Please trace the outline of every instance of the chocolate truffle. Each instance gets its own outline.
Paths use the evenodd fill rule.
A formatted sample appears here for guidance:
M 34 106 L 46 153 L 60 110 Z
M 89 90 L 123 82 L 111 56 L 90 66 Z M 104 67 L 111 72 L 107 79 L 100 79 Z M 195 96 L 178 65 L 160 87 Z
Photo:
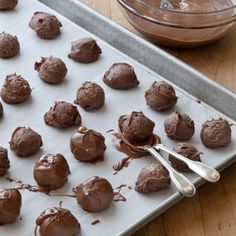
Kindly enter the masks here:
M 95 40 L 91 38 L 83 38 L 71 43 L 71 52 L 67 56 L 75 61 L 82 63 L 91 63 L 97 61 L 99 57 L 102 52 L 96 41 L 97 40 Z
M 40 78 L 41 79 L 45 82 L 51 84 L 57 84 L 61 83 L 64 79 L 67 73 L 67 68 L 64 62 L 60 59 L 59 58 L 50 56 L 49 58 L 43 57 L 42 56 L 41 61 L 37 62 L 35 62 L 34 69 L 39 72 L 38 73 Z
M 29 27 L 33 29 L 36 33 L 39 38 L 44 39 L 53 39 L 60 35 L 60 27 L 62 27 L 62 25 L 60 21 L 58 20 L 56 16 L 43 12 L 35 12 L 29 23 Z
M 34 167 L 34 178 L 39 186 L 44 187 L 50 189 L 55 189 L 63 187 L 67 180 L 68 175 L 70 174 L 70 170 L 67 162 L 64 156 L 60 154 L 45 154 L 37 161 Z
M 133 67 L 126 63 L 116 63 L 112 65 L 108 71 L 104 74 L 103 81 L 105 84 L 114 89 L 125 90 L 127 90 L 137 86 L 139 83 Z
M 57 101 L 59 102 L 55 102 L 54 106 L 52 106 L 48 112 L 44 115 L 44 120 L 47 125 L 57 128 L 65 128 L 74 125 L 80 125 L 81 123 L 81 117 L 77 109 L 78 108 L 70 103 L 69 103 L 62 101 Z
M 120 117 L 119 120 L 119 126 L 123 134 L 130 142 L 135 141 L 143 141 L 147 139 L 153 134 L 153 130 L 155 125 L 155 123 L 148 118 L 141 112 L 137 112 L 133 111 L 130 115 L 125 115 Z
M 187 158 L 194 161 L 201 161 L 200 156 L 201 152 L 200 152 L 193 146 L 189 144 L 185 143 L 177 143 L 173 149 L 173 151 L 174 151 L 179 154 L 182 155 Z M 174 156 L 170 155 L 169 156 L 169 160 L 174 168 L 178 171 L 185 172 L 189 172 L 191 171 L 188 166 L 184 162 L 177 159 Z
M 153 109 L 159 112 L 162 111 L 167 110 L 174 106 L 176 103 L 178 99 L 178 97 L 176 96 L 174 88 L 169 84 L 163 81 L 159 82 L 155 81 L 152 85 L 145 93 L 145 97 L 147 105 L 148 105 Z
M 24 102 L 30 97 L 32 91 L 28 82 L 19 75 L 15 74 L 7 75 L 4 82 L 3 86 L 1 89 L 1 96 L 4 102 L 8 103 L 9 104 L 16 104 Z
M 92 110 L 100 108 L 102 106 L 103 106 L 105 99 L 105 94 L 103 89 L 99 85 L 94 82 L 86 82 L 82 84 L 82 85 L 78 90 L 77 92 L 76 99 L 74 102 L 74 103 L 79 105 L 85 110 Z
M 187 115 L 185 113 L 179 112 L 178 111 L 168 116 L 164 123 L 164 125 L 165 131 L 168 137 L 174 140 L 179 141 L 185 141 L 189 140 L 193 136 L 195 129 L 194 123 L 192 119 Z
M 88 179 L 82 183 L 74 189 L 76 196 L 78 202 L 85 211 L 90 212 L 98 212 L 102 211 L 108 207 L 111 203 L 113 200 L 114 194 L 113 189 L 110 183 L 106 179 L 99 177 L 96 176 L 89 179 Z
M 0 103 L 0 118 L 2 116 L 4 112 L 3 107 L 1 101 Z
M 103 135 L 91 129 L 87 129 L 83 127 L 80 127 L 77 132 L 73 134 L 70 140 L 70 147 L 71 151 L 76 159 L 80 161 L 91 162 L 93 162 L 97 160 L 103 160 L 104 150 L 105 152 L 106 147 L 105 143 L 105 139 Z
M 73 236 L 77 235 L 80 228 L 80 225 L 78 221 L 72 213 L 67 209 L 59 207 L 54 207 L 46 210 L 41 213 L 41 214 L 36 220 L 36 224 L 39 229 L 40 236 Z
M 2 176 L 7 172 L 10 167 L 10 162 L 8 158 L 8 154 L 7 149 L 6 149 L 2 147 L 0 147 L 0 176 Z
M 207 147 L 212 149 L 220 147 L 224 147 L 228 145 L 231 141 L 231 128 L 228 122 L 228 121 L 225 120 L 221 118 L 217 119 L 213 119 L 209 121 L 207 121 L 202 125 L 201 134 L 201 139 L 204 145 Z
M 13 10 L 16 6 L 18 4 L 18 0 L 0 0 L 0 10 Z
M 17 37 L 15 36 L 13 36 L 4 32 L 0 33 L 0 58 L 9 58 L 14 56 L 18 54 L 20 50 L 20 45 Z
M 22 200 L 20 192 L 16 189 L 4 189 L 0 188 L 0 225 L 6 224 L 14 222 L 19 215 L 20 213 L 20 211 Z
M 138 176 L 135 188 L 135 190 L 142 193 L 146 193 L 151 192 L 158 191 L 162 189 L 167 188 L 170 184 L 170 178 L 169 173 L 165 167 L 159 164 L 153 163 L 148 166 L 143 168 L 142 169 Z
M 15 152 L 15 154 L 19 157 L 27 157 L 32 155 L 36 153 L 42 145 L 42 140 L 40 135 L 30 128 L 20 127 L 19 127 L 14 130 L 14 131 L 11 138 L 11 141 L 9 142 L 11 150 Z

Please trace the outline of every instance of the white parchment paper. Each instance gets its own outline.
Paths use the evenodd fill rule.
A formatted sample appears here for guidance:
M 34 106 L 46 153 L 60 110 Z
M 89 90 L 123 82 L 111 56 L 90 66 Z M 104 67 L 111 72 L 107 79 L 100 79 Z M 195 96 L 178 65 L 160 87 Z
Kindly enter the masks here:
M 10 105 L 3 103 L 5 112 L 3 118 L 0 119 L 0 146 L 8 147 L 11 167 L 7 175 L 0 178 L 0 187 L 13 187 L 17 185 L 7 182 L 5 176 L 17 177 L 26 183 L 34 185 L 33 170 L 34 163 L 43 153 L 61 153 L 67 158 L 71 171 L 68 181 L 62 189 L 57 190 L 54 194 L 72 194 L 72 188 L 78 185 L 84 180 L 96 175 L 107 178 L 112 184 L 114 188 L 123 183 L 134 187 L 138 172 L 152 160 L 152 157 L 133 160 L 129 166 L 115 175 L 111 166 L 126 156 L 112 148 L 110 134 L 105 132 L 111 129 L 117 129 L 117 121 L 120 115 L 142 110 L 145 114 L 156 123 L 155 132 L 159 134 L 164 144 L 172 148 L 176 144 L 165 136 L 163 125 L 164 119 L 171 113 L 177 110 L 183 111 L 191 116 L 195 122 L 196 131 L 190 142 L 204 153 L 201 161 L 214 167 L 219 167 L 230 161 L 236 153 L 236 131 L 235 126 L 232 127 L 233 133 L 233 141 L 228 147 L 214 150 L 206 149 L 200 141 L 200 132 L 201 124 L 208 119 L 217 118 L 223 115 L 203 104 L 196 103 L 196 99 L 176 88 L 179 99 L 175 108 L 168 112 L 157 113 L 145 105 L 144 92 L 149 88 L 153 81 L 163 79 L 110 46 L 106 43 L 98 39 L 97 40 L 103 51 L 101 58 L 97 62 L 90 64 L 79 64 L 66 57 L 70 50 L 70 43 L 74 40 L 92 35 L 60 15 L 34 0 L 21 0 L 14 12 L 0 12 L 0 30 L 17 36 L 20 42 L 21 50 L 19 55 L 11 59 L 0 59 L 0 85 L 1 87 L 6 75 L 15 72 L 21 75 L 28 80 L 33 90 L 31 98 L 22 105 Z M 5 236 L 33 236 L 35 220 L 44 209 L 58 205 L 62 199 L 64 207 L 70 209 L 77 218 L 81 224 L 81 235 L 88 236 L 117 235 L 155 211 L 161 211 L 165 204 L 174 200 L 179 194 L 173 184 L 169 188 L 160 192 L 144 195 L 127 188 L 122 188 L 122 194 L 127 198 L 127 202 L 113 203 L 108 209 L 101 213 L 88 213 L 83 211 L 74 198 L 58 197 L 49 197 L 41 193 L 33 193 L 26 191 L 21 191 L 23 199 L 20 217 L 15 223 L 0 227 L 0 235 Z M 72 103 L 78 88 L 84 81 L 94 81 L 102 86 L 105 91 L 106 97 L 105 106 L 98 111 L 86 112 L 79 108 L 82 118 L 82 125 L 96 130 L 102 133 L 106 138 L 107 149 L 105 153 L 105 160 L 96 164 L 82 163 L 74 159 L 69 147 L 69 139 L 76 127 L 65 129 L 55 129 L 44 124 L 43 116 L 55 101 L 64 100 Z M 39 152 L 30 158 L 18 158 L 9 148 L 8 142 L 13 131 L 17 126 L 29 126 L 42 135 L 44 145 Z M 138 88 L 127 91 L 114 90 L 106 86 L 102 81 L 102 77 L 105 71 L 115 62 L 127 62 L 135 68 L 140 84 Z M 59 85 L 48 85 L 40 80 L 34 68 L 34 62 L 42 57 L 51 55 L 61 58 L 66 64 L 68 68 L 68 73 L 65 81 Z M 28 26 L 29 20 L 35 11 L 42 11 L 54 13 L 63 24 L 61 36 L 53 40 L 40 40 Z M 194 174 L 186 174 L 192 181 L 196 181 L 198 177 Z M 102 223 L 92 226 L 91 222 L 98 218 Z

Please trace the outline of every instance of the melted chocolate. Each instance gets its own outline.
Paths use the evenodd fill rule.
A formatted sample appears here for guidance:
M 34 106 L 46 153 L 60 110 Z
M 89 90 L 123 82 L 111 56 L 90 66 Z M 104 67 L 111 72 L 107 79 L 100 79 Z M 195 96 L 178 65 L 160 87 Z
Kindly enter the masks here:
M 128 161 L 131 160 L 131 157 L 128 157 L 121 159 L 121 161 L 114 165 L 113 166 L 113 170 L 116 172 L 113 174 L 116 174 L 125 167 L 129 167 L 128 166 L 130 162 Z

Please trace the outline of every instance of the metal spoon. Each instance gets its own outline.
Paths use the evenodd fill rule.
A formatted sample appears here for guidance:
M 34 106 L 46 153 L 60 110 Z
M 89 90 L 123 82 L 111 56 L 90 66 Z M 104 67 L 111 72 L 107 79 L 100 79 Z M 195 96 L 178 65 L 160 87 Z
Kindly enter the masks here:
M 146 145 L 142 146 L 135 146 L 128 141 L 125 137 L 121 131 L 120 126 L 119 128 L 119 132 L 121 136 L 123 142 L 124 142 L 135 150 L 143 150 L 148 152 L 169 171 L 170 177 L 178 189 L 183 195 L 187 197 L 191 197 L 196 193 L 196 189 L 192 183 L 183 175 L 172 168 L 170 164 L 156 151 L 154 147 Z
M 203 163 L 198 161 L 194 161 L 187 158 L 171 150 L 162 144 L 155 144 L 157 145 L 153 146 L 156 150 L 162 150 L 172 155 L 177 159 L 182 161 L 193 171 L 206 180 L 210 182 L 216 182 L 220 179 L 220 175 L 218 171 L 211 167 Z

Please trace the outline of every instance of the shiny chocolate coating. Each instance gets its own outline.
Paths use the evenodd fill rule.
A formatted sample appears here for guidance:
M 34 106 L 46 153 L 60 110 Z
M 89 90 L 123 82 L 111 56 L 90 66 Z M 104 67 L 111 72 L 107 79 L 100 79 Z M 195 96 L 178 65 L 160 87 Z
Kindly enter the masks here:
M 177 103 L 178 97 L 176 96 L 174 88 L 169 84 L 163 81 L 159 82 L 155 81 L 152 85 L 145 93 L 145 97 L 147 105 L 148 105 L 153 109 L 159 112 L 167 110 L 171 108 Z
M 80 161 L 90 162 L 94 162 L 94 161 L 103 159 L 104 152 L 106 148 L 104 136 L 102 134 L 90 129 L 87 129 L 83 127 L 80 127 L 77 132 L 75 132 L 72 136 L 70 140 L 70 147 L 71 151 L 76 159 Z
M 16 189 L 6 189 L 0 188 L 0 225 L 6 224 L 14 222 L 17 218 L 19 216 L 22 202 L 22 198 L 20 192 Z
M 164 123 L 164 125 L 165 131 L 168 137 L 174 140 L 179 141 L 188 141 L 193 135 L 195 131 L 195 126 L 193 121 L 189 116 L 184 113 L 176 111 L 176 112 L 167 117 Z
M 34 30 L 39 38 L 44 39 L 53 39 L 60 35 L 60 29 L 62 26 L 61 22 L 58 20 L 56 16 L 43 12 L 35 12 L 29 23 L 29 27 Z
M 81 117 L 79 112 L 77 109 L 77 107 L 70 103 L 69 103 L 62 101 L 57 101 L 44 116 L 44 120 L 47 125 L 57 128 L 65 128 L 69 127 L 73 125 L 80 125 L 81 123 Z
M 1 101 L 0 103 L 0 117 L 3 115 L 4 111 Z
M 76 104 L 80 105 L 83 109 L 88 111 L 97 109 L 103 106 L 105 99 L 105 95 L 104 91 L 101 86 L 100 86 L 94 82 L 86 82 L 82 84 L 82 85 L 78 90 L 77 92 L 76 99 L 74 102 Z
M 220 147 L 224 147 L 231 143 L 231 128 L 229 122 L 221 118 L 217 119 L 214 119 L 207 121 L 202 125 L 201 134 L 200 134 L 202 142 L 205 146 L 212 149 Z
M 35 61 L 34 69 L 38 72 L 40 79 L 47 83 L 52 84 L 58 84 L 62 82 L 65 78 L 67 73 L 67 68 L 64 62 L 59 58 L 50 56 L 51 57 L 42 57 L 40 61 L 36 62 Z
M 12 135 L 10 142 L 9 142 L 11 150 L 15 152 L 15 154 L 19 157 L 27 157 L 32 155 L 36 153 L 42 145 L 42 139 L 40 135 L 30 128 L 20 127 L 19 127 L 15 129 Z
M 41 157 L 36 163 L 34 167 L 34 178 L 39 186 L 44 187 L 50 189 L 55 189 L 63 187 L 67 180 L 67 178 L 70 173 L 69 165 L 68 164 L 65 158 L 62 154 L 56 153 L 58 154 L 46 154 Z
M 2 147 L 0 147 L 0 176 L 2 176 L 7 172 L 10 167 L 10 162 L 8 158 L 8 153 L 7 149 L 6 149 Z
M 99 57 L 102 52 L 96 41 L 97 40 L 95 40 L 91 38 L 81 38 L 83 39 L 75 40 L 77 41 L 71 43 L 71 52 L 67 56 L 77 62 L 84 63 L 91 63 L 97 61 Z
M 201 153 L 193 146 L 187 143 L 177 143 L 172 150 L 181 155 L 182 155 L 187 158 L 194 161 L 201 161 L 200 155 Z M 179 160 L 174 157 L 175 156 L 169 155 L 169 160 L 174 168 L 179 171 L 184 172 L 189 172 L 191 171 L 187 165 L 188 164 L 186 164 L 180 160 Z
M 135 141 L 143 141 L 149 138 L 153 133 L 153 128 L 154 130 L 155 123 L 152 121 L 141 112 L 137 112 L 133 111 L 130 115 L 121 116 L 119 120 L 119 127 L 120 127 L 123 134 L 130 142 Z
M 15 56 L 19 53 L 20 49 L 20 45 L 17 37 L 4 32 L 0 33 L 0 58 L 10 58 Z
M 140 84 L 135 73 L 134 68 L 130 65 L 126 63 L 114 63 L 106 73 L 104 74 L 103 81 L 105 84 L 114 89 L 123 90 L 127 90 L 135 87 Z
M 18 0 L 0 0 L 0 10 L 13 10 L 16 6 L 18 4 Z
M 171 182 L 170 179 L 169 173 L 165 167 L 159 164 L 153 163 L 143 168 L 142 169 L 138 176 L 136 183 L 135 190 L 142 193 L 155 192 L 165 188 L 169 187 Z
M 85 211 L 92 212 L 98 212 L 102 211 L 108 207 L 111 203 L 113 199 L 114 195 L 113 189 L 110 183 L 106 179 L 99 177 L 95 176 L 87 180 L 82 183 L 77 187 L 74 190 L 76 194 L 76 197 L 78 202 Z
M 9 104 L 17 104 L 25 102 L 30 96 L 32 91 L 28 82 L 23 78 L 15 73 L 6 76 L 3 86 L 1 89 L 1 97 L 3 100 L 5 102 Z
M 73 214 L 67 209 L 59 207 L 55 207 L 46 210 L 41 213 L 41 214 L 36 220 L 36 224 L 39 229 L 40 236 L 74 236 L 78 233 L 80 228 L 80 224 Z

